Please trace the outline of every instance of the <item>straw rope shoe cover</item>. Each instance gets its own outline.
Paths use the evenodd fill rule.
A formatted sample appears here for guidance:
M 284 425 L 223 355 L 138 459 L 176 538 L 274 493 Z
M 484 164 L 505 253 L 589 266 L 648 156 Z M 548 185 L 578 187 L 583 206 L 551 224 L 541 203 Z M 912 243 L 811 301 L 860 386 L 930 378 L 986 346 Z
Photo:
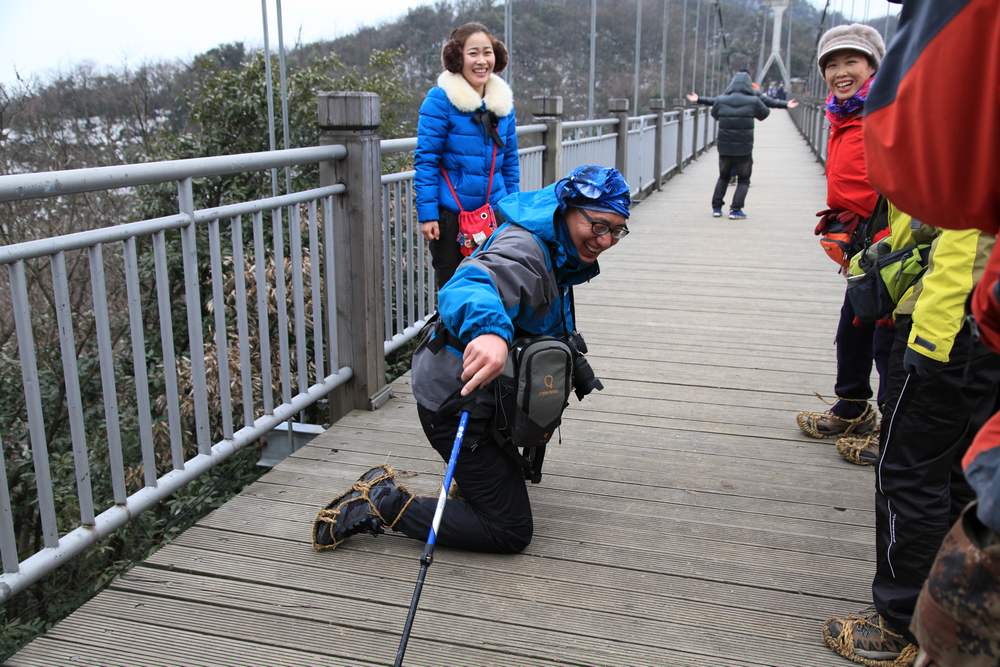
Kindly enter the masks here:
M 879 445 L 880 429 L 877 427 L 866 435 L 848 435 L 839 437 L 835 444 L 839 455 L 846 461 L 860 466 L 872 465 L 879 459 Z
M 899 634 L 888 628 L 875 608 L 871 606 L 859 612 L 831 618 L 823 624 L 823 634 L 826 645 L 837 654 L 856 663 L 872 667 L 912 667 L 918 652 L 918 647 Z
M 798 413 L 796 419 L 799 428 L 807 435 L 814 438 L 821 439 L 845 435 L 863 435 L 872 431 L 877 426 L 877 412 L 867 401 L 864 410 L 857 418 L 845 418 L 837 416 L 830 411 L 821 412 L 813 411 L 803 411 Z
M 388 465 L 381 465 L 366 471 L 347 491 L 336 498 L 317 514 L 313 528 L 313 546 L 317 551 L 334 549 L 350 536 L 366 532 L 376 536 L 385 532 L 383 527 L 394 528 L 415 497 L 406 488 L 395 484 L 396 471 Z

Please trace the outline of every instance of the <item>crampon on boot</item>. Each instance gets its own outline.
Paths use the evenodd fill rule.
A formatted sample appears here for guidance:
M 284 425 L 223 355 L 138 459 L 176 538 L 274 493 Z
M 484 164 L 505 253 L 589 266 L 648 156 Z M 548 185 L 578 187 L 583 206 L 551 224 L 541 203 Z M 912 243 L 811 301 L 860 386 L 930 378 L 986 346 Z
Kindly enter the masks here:
M 878 424 L 878 413 L 871 405 L 866 403 L 863 411 L 858 417 L 852 418 L 839 417 L 830 410 L 824 412 L 804 411 L 798 413 L 796 419 L 798 425 L 804 434 L 814 438 L 821 439 L 846 435 L 863 435 L 872 431 Z
M 877 428 L 866 435 L 860 436 L 849 435 L 840 437 L 836 441 L 836 448 L 841 457 L 846 461 L 860 466 L 872 465 L 879 459 L 879 438 L 880 430 Z
M 880 615 L 872 606 L 859 612 L 831 618 L 827 620 L 823 627 L 824 641 L 829 648 L 840 656 L 867 667 L 912 667 L 919 648 L 901 635 L 888 628 Z
M 383 534 L 385 526 L 393 530 L 414 497 L 405 487 L 395 485 L 396 470 L 387 465 L 381 465 L 366 471 L 347 491 L 336 498 L 317 514 L 313 527 L 313 546 L 317 551 L 334 549 L 350 536 L 365 532 L 375 535 Z M 400 507 L 389 521 L 379 509 L 394 505 Z

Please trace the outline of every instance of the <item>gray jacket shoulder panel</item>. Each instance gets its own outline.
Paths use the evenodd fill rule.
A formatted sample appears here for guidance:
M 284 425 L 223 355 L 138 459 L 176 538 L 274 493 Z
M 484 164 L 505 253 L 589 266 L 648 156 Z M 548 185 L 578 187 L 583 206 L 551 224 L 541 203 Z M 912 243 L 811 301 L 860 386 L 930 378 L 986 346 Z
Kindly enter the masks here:
M 515 225 L 509 225 L 498 231 L 497 238 L 480 252 L 465 260 L 489 274 L 506 308 L 511 308 L 519 304 L 535 310 L 551 302 L 558 290 L 552 270 L 551 259 L 548 252 L 530 231 Z

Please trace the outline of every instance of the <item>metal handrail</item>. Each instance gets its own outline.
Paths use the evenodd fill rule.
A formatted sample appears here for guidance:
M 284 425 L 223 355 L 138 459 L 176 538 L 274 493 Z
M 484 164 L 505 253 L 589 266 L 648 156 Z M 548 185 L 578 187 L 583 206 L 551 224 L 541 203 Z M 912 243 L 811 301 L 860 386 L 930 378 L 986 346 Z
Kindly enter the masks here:
M 265 152 L 250 153 L 79 169 L 0 176 L 0 202 L 40 198 L 152 184 L 188 178 L 196 178 L 262 170 L 292 165 L 342 159 L 347 155 L 345 146 L 330 145 Z
M 198 210 L 194 208 L 192 178 L 346 157 L 345 147 L 334 145 L 283 151 L 0 177 L 0 187 L 9 199 L 29 199 L 166 181 L 176 182 L 179 209 L 177 214 L 0 247 L 0 265 L 6 265 L 27 425 L 24 444 L 30 443 L 43 548 L 23 560 L 18 559 L 6 472 L 0 464 L 0 543 L 4 573 L 0 579 L 0 603 L 246 445 L 254 442 L 354 377 L 352 368 L 339 364 L 336 344 L 337 314 L 334 256 L 334 200 L 347 191 L 341 184 Z M 90 316 L 71 310 L 71 295 L 82 287 L 69 279 L 67 253 L 81 253 L 90 268 L 95 357 L 99 367 L 101 397 L 85 404 L 81 395 L 74 319 Z M 75 472 L 79 524 L 60 537 L 55 493 L 49 468 L 48 420 L 65 410 Z M 159 445 L 152 434 L 154 397 L 150 397 L 144 307 L 157 309 L 163 368 L 165 441 Z M 106 426 L 102 435 L 112 496 L 102 508 L 91 487 L 92 457 L 84 415 L 102 401 Z M 40 391 L 36 346 L 55 344 L 61 353 L 65 404 L 53 412 Z M 188 358 L 194 436 L 188 444 L 196 453 L 187 459 L 181 419 L 178 353 Z M 119 354 L 131 355 L 134 398 L 124 398 L 138 421 L 134 431 L 125 432 L 120 417 Z M 54 305 L 57 341 L 35 342 L 33 300 L 40 294 Z M 171 289 L 167 234 L 179 239 L 182 290 Z M 173 316 L 179 308 L 186 313 L 188 350 L 175 350 Z M 144 487 L 129 494 L 125 472 L 129 466 L 142 466 Z M 255 305 L 259 369 L 251 363 L 249 326 Z M 106 278 L 119 261 L 119 302 L 112 302 Z M 249 302 L 247 286 L 248 252 L 253 252 L 253 283 L 256 288 L 256 305 Z M 196 229 L 204 230 L 207 270 L 202 275 Z M 272 374 L 271 317 L 275 324 L 279 373 Z M 209 354 L 203 322 L 214 328 L 214 353 Z M 211 309 L 202 300 L 202 281 L 210 281 Z M 291 285 L 286 297 L 285 256 L 290 262 Z M 140 259 L 152 268 L 145 282 L 140 276 Z M 223 239 L 231 246 L 231 262 L 223 262 Z M 51 282 L 30 282 L 45 274 L 46 263 L 51 270 Z M 266 248 L 265 213 L 270 215 L 270 246 Z M 217 383 L 211 414 L 208 383 Z M 276 316 L 271 314 L 267 294 L 275 293 Z M 211 426 L 215 426 L 222 440 L 211 443 Z M 251 228 L 251 237 L 243 241 L 244 222 Z M 280 397 L 272 392 L 272 377 L 277 379 Z M 170 465 L 170 471 L 158 476 L 157 466 Z M 129 438 L 136 446 L 131 452 L 122 445 Z M 112 325 L 117 318 L 120 329 L 113 337 Z M 205 362 L 208 357 L 216 359 L 214 370 Z M 240 387 L 234 402 L 233 387 Z
M 564 130 L 580 129 L 583 128 L 609 126 L 617 126 L 620 121 L 616 118 L 602 118 L 604 119 L 599 119 L 572 121 L 563 122 L 562 126 Z

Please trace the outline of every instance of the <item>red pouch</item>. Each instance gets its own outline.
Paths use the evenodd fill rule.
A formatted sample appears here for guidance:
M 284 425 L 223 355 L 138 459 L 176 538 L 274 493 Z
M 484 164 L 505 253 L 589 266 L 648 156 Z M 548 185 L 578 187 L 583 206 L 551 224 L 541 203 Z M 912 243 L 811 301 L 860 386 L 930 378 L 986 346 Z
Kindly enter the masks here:
M 460 251 L 464 256 L 468 256 L 491 235 L 497 227 L 495 216 L 492 208 L 488 203 L 473 211 L 461 211 L 458 216 L 459 230 L 457 241 L 460 247 Z
M 489 203 L 496 158 L 497 146 L 494 144 L 486 198 L 486 203 L 473 211 L 465 211 L 452 185 L 446 170 L 442 166 L 441 171 L 452 194 L 459 208 L 458 222 L 459 230 L 456 240 L 463 256 L 470 256 L 478 246 L 485 242 L 497 227 L 496 219 L 492 208 Z
M 829 258 L 842 267 L 846 269 L 855 250 L 855 233 L 862 220 L 858 215 L 850 211 L 827 209 L 816 214 L 820 219 L 814 231 L 815 234 L 820 236 L 820 245 Z

